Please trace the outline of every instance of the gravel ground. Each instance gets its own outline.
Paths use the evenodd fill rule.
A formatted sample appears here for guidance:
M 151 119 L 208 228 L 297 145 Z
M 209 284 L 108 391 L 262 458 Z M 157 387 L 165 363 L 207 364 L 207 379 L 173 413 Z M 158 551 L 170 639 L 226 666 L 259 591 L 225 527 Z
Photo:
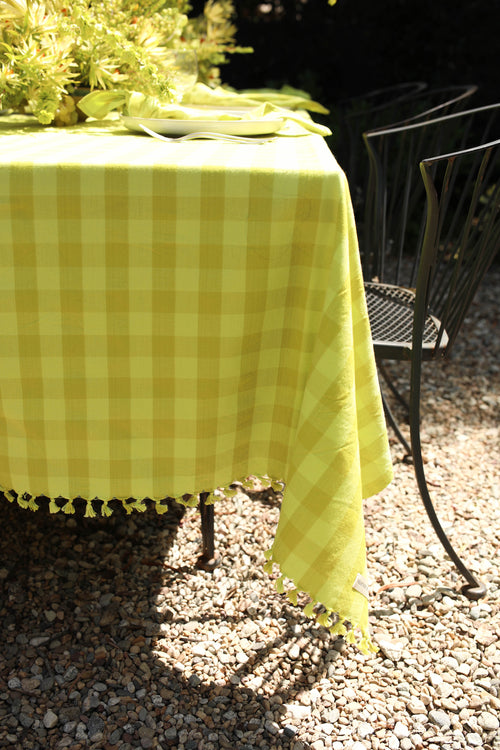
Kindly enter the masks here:
M 198 750 L 269 748 L 356 750 L 457 750 L 461 748 L 500 748 L 500 574 L 499 551 L 500 526 L 498 426 L 500 390 L 500 268 L 491 273 L 465 325 L 463 342 L 443 368 L 428 367 L 424 396 L 424 440 L 428 474 L 438 511 L 460 554 L 489 587 L 486 599 L 472 603 L 460 594 L 461 579 L 455 574 L 425 516 L 410 465 L 403 462 L 399 444 L 392 442 L 396 477 L 391 487 L 366 502 L 368 564 L 372 584 L 371 627 L 381 651 L 368 657 L 324 632 L 274 591 L 270 577 L 262 572 L 263 552 L 271 544 L 279 513 L 280 497 L 264 487 L 222 502 L 216 510 L 217 545 L 224 561 L 213 574 L 193 569 L 201 545 L 198 512 L 179 509 L 160 517 L 153 512 L 99 519 L 34 514 L 0 501 L 1 546 L 0 555 L 0 748 L 100 749 L 171 748 Z

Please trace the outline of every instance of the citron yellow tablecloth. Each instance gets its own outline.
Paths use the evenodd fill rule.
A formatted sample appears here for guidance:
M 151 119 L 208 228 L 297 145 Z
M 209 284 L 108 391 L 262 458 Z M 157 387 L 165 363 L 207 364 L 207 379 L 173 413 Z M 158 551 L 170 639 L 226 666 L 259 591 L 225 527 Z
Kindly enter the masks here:
M 88 515 L 110 512 L 109 501 L 117 497 L 127 510 L 144 508 L 143 498 L 150 498 L 162 512 L 162 498 L 216 489 L 253 474 L 286 482 L 279 524 L 269 563 L 281 566 L 278 584 L 294 602 L 299 590 L 312 597 L 306 610 L 335 632 L 345 633 L 363 649 L 369 648 L 362 499 L 382 489 L 391 480 L 391 464 L 367 320 L 354 223 L 346 179 L 320 135 L 277 139 L 260 146 L 197 140 L 175 145 L 128 132 L 117 122 L 88 123 L 67 129 L 43 128 L 24 116 L 0 117 L 0 483 L 6 497 L 34 510 L 46 495 L 52 511 L 74 511 L 73 498 L 85 498 Z

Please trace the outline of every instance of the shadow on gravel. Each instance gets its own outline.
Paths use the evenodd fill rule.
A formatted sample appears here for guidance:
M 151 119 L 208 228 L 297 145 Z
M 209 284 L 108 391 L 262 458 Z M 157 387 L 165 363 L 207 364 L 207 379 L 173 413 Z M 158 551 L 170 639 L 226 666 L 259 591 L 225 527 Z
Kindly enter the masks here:
M 0 499 L 1 546 L 0 555 L 0 747 L 14 750 L 79 748 L 134 750 L 138 748 L 207 748 L 236 747 L 240 750 L 293 747 L 295 730 L 278 719 L 287 712 L 283 705 L 324 676 L 324 661 L 312 662 L 304 650 L 285 664 L 276 653 L 283 642 L 298 643 L 296 623 L 303 620 L 300 609 L 289 607 L 280 636 L 253 633 L 246 663 L 227 664 L 226 679 L 220 679 L 220 665 L 215 676 L 199 677 L 195 669 L 204 659 L 194 651 L 182 662 L 182 650 L 204 642 L 204 632 L 210 625 L 214 631 L 222 620 L 229 630 L 252 629 L 252 618 L 247 612 L 225 613 L 219 604 L 208 602 L 197 617 L 195 606 L 189 620 L 167 603 L 169 586 L 195 586 L 197 577 L 209 575 L 192 569 L 189 555 L 178 565 L 166 564 L 166 557 L 184 520 L 182 507 L 160 516 L 153 511 L 89 519 L 76 516 L 52 515 L 43 507 L 34 514 Z M 245 676 L 256 675 L 265 683 L 276 679 L 277 658 L 283 681 L 273 695 L 241 684 Z M 161 650 L 171 644 L 181 651 L 177 659 Z M 265 492 L 260 499 L 271 504 L 278 501 Z M 232 564 L 229 553 L 222 562 L 230 573 Z M 318 635 L 319 648 L 328 648 Z M 216 652 L 206 662 L 220 657 Z M 302 741 L 304 750 L 311 746 Z

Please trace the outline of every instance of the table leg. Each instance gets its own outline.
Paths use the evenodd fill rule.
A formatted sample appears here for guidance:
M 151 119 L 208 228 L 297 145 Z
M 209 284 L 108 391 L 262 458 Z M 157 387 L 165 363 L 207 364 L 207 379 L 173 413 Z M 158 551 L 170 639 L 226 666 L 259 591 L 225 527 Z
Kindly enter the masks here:
M 199 507 L 201 518 L 202 540 L 202 553 L 197 562 L 196 567 L 204 570 L 211 571 L 220 564 L 220 556 L 215 552 L 214 529 L 214 505 L 205 503 L 210 493 L 205 492 L 199 494 Z

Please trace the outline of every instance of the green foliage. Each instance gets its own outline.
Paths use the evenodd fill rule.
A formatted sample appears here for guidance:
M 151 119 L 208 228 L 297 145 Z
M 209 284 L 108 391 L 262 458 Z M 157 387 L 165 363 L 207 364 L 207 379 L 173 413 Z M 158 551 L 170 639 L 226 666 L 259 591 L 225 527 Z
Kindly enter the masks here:
M 226 61 L 227 54 L 244 50 L 235 46 L 234 39 L 236 28 L 231 22 L 234 11 L 231 0 L 207 0 L 203 16 L 193 19 L 188 18 L 190 6 L 187 0 L 104 0 L 97 2 L 83 0 L 0 0 L 0 108 L 18 108 L 26 103 L 41 123 L 47 124 L 60 117 L 63 122 L 74 122 L 77 116 L 74 106 L 68 116 L 68 95 L 78 88 L 95 89 L 119 88 L 138 91 L 168 100 L 172 93 L 165 56 L 169 49 L 179 47 L 195 48 L 199 58 L 200 80 L 218 82 L 218 66 Z

